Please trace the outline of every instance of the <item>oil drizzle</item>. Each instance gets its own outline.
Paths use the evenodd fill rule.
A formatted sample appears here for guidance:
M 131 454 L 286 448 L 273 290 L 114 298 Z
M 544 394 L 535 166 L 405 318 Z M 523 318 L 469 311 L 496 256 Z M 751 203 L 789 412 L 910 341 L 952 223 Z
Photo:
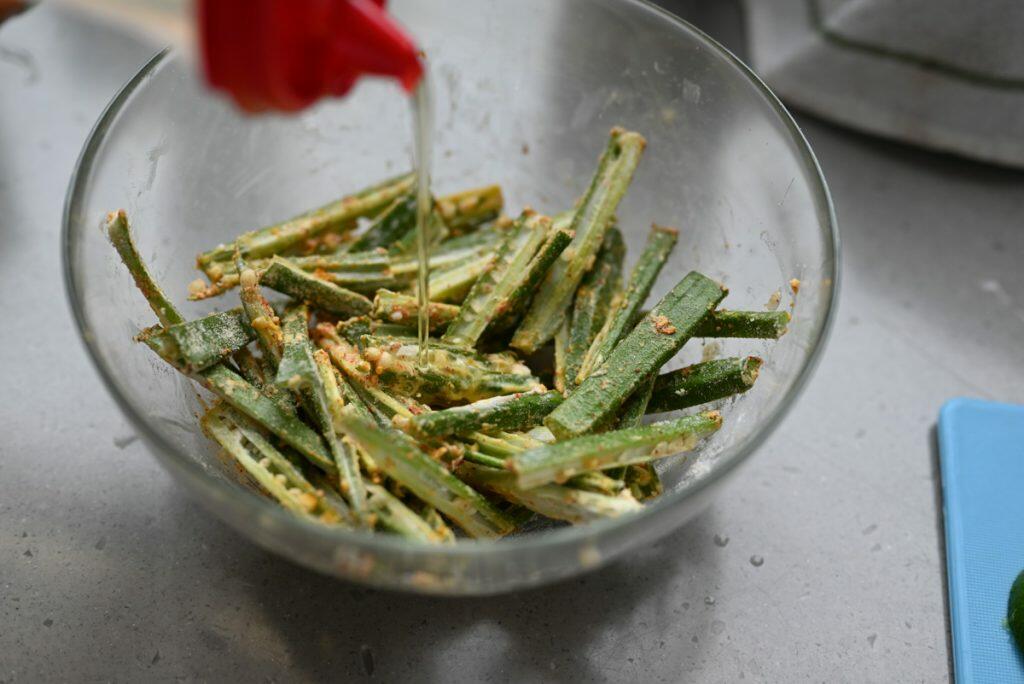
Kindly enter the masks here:
M 433 204 L 430 186 L 431 177 L 433 120 L 432 99 L 427 75 L 425 73 L 412 96 L 414 135 L 414 163 L 416 175 L 416 190 L 417 194 L 416 219 L 418 268 L 417 281 L 418 313 L 418 344 L 417 365 L 421 368 L 428 366 L 429 352 L 429 262 L 430 233 Z

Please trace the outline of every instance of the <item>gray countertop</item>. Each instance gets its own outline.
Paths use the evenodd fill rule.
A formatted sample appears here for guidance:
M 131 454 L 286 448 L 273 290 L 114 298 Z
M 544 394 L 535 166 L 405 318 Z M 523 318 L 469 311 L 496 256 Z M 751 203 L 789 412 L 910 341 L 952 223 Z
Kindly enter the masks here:
M 0 28 L 0 289 L 6 307 L 0 338 L 0 682 L 51 680 L 319 680 L 372 676 L 381 680 L 527 681 L 531 680 L 937 682 L 950 677 L 934 423 L 942 402 L 957 395 L 1024 401 L 1019 342 L 1024 332 L 1024 229 L 1024 175 L 879 142 L 800 117 L 834 192 L 844 242 L 842 294 L 833 338 L 813 382 L 779 431 L 703 515 L 652 547 L 588 576 L 541 589 L 486 599 L 431 599 L 373 591 L 315 575 L 254 547 L 200 509 L 148 455 L 101 385 L 72 327 L 63 291 L 59 249 L 60 214 L 65 187 L 82 142 L 105 103 L 152 51 L 131 40 L 41 8 Z

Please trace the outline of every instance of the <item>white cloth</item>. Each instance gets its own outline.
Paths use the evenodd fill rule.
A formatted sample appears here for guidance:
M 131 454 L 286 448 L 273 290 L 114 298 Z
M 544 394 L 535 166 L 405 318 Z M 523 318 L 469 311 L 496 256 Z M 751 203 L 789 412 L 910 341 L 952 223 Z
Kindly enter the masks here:
M 759 74 L 785 101 L 797 108 L 864 131 L 982 160 L 1024 168 L 1024 0 L 745 0 L 751 60 Z

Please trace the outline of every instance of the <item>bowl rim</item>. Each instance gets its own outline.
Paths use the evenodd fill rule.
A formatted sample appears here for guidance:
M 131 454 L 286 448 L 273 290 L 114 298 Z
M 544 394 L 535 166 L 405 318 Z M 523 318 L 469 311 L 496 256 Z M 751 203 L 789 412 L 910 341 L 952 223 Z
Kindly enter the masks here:
M 840 286 L 841 260 L 840 239 L 832 197 L 819 163 L 804 134 L 782 102 L 750 67 L 703 31 L 648 0 L 616 0 L 623 4 L 659 15 L 679 30 L 689 32 L 740 73 L 760 92 L 790 134 L 814 180 L 811 189 L 819 206 L 826 208 L 827 223 L 822 232 L 831 245 L 831 289 L 825 312 L 814 335 L 812 347 L 799 373 L 773 411 L 763 420 L 761 428 L 705 477 L 681 491 L 663 494 L 636 513 L 576 526 L 569 526 L 501 539 L 499 544 L 489 540 L 461 539 L 450 545 L 415 545 L 397 537 L 329 527 L 295 516 L 267 498 L 241 494 L 228 484 L 208 475 L 198 463 L 179 454 L 147 421 L 120 392 L 111 369 L 106 366 L 87 323 L 77 284 L 73 258 L 75 210 L 89 179 L 105 136 L 132 95 L 172 54 L 168 47 L 157 52 L 113 97 L 88 134 L 69 181 L 62 214 L 61 245 L 65 291 L 77 331 L 108 392 L 163 465 L 177 477 L 186 480 L 205 505 L 216 498 L 218 504 L 232 507 L 234 516 L 249 519 L 268 516 L 281 527 L 300 526 L 305 534 L 321 537 L 322 541 L 386 553 L 456 558 L 492 557 L 582 543 L 644 521 L 660 536 L 674 527 L 665 523 L 673 510 L 689 498 L 695 498 L 730 475 L 756 451 L 773 433 L 804 390 L 820 359 L 833 327 Z

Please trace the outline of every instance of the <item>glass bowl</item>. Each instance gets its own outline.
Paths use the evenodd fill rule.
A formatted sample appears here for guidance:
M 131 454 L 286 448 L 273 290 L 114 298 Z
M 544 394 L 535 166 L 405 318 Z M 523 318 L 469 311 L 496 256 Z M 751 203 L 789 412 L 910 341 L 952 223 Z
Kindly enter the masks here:
M 158 279 L 189 316 L 210 310 L 210 303 L 185 303 L 196 254 L 243 231 L 283 219 L 410 166 L 411 108 L 392 84 L 367 80 L 347 100 L 328 102 L 296 117 L 245 117 L 203 90 L 189 64 L 167 52 L 156 56 L 114 98 L 85 145 L 69 187 L 63 223 L 68 294 L 83 340 L 113 396 L 159 461 L 205 506 L 257 544 L 319 571 L 367 584 L 441 594 L 485 594 L 544 583 L 592 568 L 661 536 L 694 515 L 778 424 L 808 378 L 826 337 L 837 284 L 837 233 L 828 191 L 812 152 L 789 114 L 761 81 L 731 54 L 692 26 L 640 0 L 398 0 L 393 11 L 420 41 L 429 56 L 435 103 L 435 188 L 439 193 L 500 181 L 510 214 L 528 204 L 548 213 L 567 209 L 584 190 L 613 124 L 644 133 L 649 147 L 618 215 L 633 261 L 653 221 L 681 228 L 680 242 L 651 295 L 657 299 L 692 268 L 722 280 L 733 289 L 723 306 L 760 309 L 779 290 L 785 307 L 791 306 L 790 278 L 802 281 L 788 334 L 778 342 L 722 340 L 722 355 L 757 354 L 766 360 L 760 379 L 748 395 L 722 403 L 725 427 L 695 453 L 662 463 L 666 493 L 637 514 L 579 527 L 554 527 L 494 542 L 462 541 L 447 547 L 421 547 L 393 537 L 332 529 L 300 520 L 239 483 L 197 427 L 198 390 L 131 337 L 155 320 L 99 228 L 106 211 L 124 207 L 133 223 L 138 243 Z M 701 358 L 702 342 L 694 340 L 670 367 Z

